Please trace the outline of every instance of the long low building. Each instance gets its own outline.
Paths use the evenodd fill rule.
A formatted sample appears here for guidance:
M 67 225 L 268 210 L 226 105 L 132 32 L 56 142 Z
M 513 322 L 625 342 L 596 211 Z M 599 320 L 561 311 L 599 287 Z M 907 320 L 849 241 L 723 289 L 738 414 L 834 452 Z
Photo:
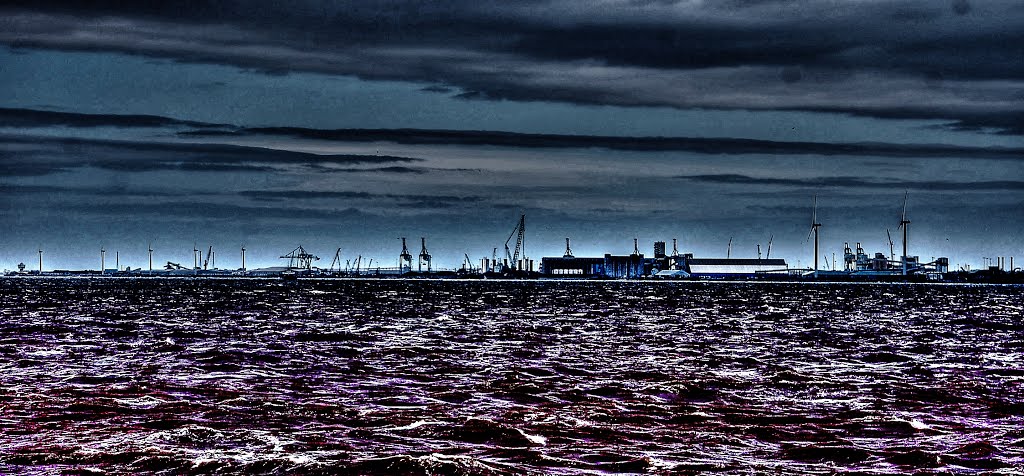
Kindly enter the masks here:
M 607 254 L 603 258 L 563 256 L 542 258 L 542 274 L 551 277 L 606 278 L 637 278 L 649 276 L 677 278 L 718 279 L 739 279 L 754 278 L 772 274 L 788 274 L 790 271 L 784 259 L 751 259 L 693 258 L 691 254 L 667 257 L 646 258 L 641 254 L 618 256 Z
M 706 279 L 750 278 L 772 273 L 785 274 L 789 272 L 787 264 L 784 259 L 757 259 L 687 258 L 682 261 L 682 268 L 689 273 L 691 277 Z

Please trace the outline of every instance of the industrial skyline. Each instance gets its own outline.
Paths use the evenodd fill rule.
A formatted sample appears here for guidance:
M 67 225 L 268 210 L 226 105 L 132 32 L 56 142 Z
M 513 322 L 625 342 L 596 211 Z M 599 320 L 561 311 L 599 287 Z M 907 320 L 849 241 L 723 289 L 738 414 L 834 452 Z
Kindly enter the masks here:
M 188 265 L 192 248 L 223 250 L 217 265 L 238 267 L 244 245 L 249 268 L 280 265 L 278 256 L 300 245 L 321 256 L 361 256 L 397 263 L 403 237 L 409 237 L 412 261 L 427 251 L 430 268 L 457 268 L 466 255 L 477 260 L 505 242 L 521 212 L 529 216 L 529 257 L 561 256 L 567 235 L 581 257 L 630 252 L 634 244 L 678 239 L 680 251 L 706 257 L 752 257 L 772 239 L 773 254 L 803 268 L 854 243 L 887 255 L 909 219 L 909 255 L 950 257 L 950 266 L 982 267 L 997 256 L 1024 256 L 1024 96 L 1024 9 L 1016 2 L 951 2 L 608 1 L 599 6 L 561 1 L 511 3 L 457 2 L 269 2 L 132 5 L 104 1 L 0 3 L 0 200 L 7 229 L 0 236 L 0 268 L 34 264 L 40 248 L 48 268 L 95 269 L 102 258 L 141 268 L 170 261 Z M 807 228 L 820 232 L 817 254 Z

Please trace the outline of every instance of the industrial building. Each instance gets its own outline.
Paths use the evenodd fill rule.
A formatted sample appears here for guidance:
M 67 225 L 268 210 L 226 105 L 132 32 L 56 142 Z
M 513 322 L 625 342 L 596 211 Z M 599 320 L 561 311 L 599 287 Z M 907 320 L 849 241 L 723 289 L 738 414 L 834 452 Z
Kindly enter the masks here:
M 773 274 L 778 275 L 786 275 L 791 272 L 784 259 L 736 259 L 728 258 L 720 259 L 694 258 L 692 254 L 680 254 L 673 239 L 673 255 L 666 255 L 666 242 L 660 241 L 654 243 L 654 258 L 648 258 L 639 252 L 636 239 L 634 239 L 634 252 L 629 255 L 619 255 L 605 254 L 603 258 L 573 256 L 567 237 L 566 242 L 566 253 L 561 257 L 542 257 L 542 274 L 547 277 L 565 277 L 629 279 L 646 277 L 716 279 L 753 279 Z

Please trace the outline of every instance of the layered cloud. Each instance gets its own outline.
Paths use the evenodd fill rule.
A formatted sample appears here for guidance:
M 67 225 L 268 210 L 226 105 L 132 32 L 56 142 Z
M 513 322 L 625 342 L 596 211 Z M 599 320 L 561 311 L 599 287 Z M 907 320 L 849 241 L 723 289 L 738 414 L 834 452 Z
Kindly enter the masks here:
M 191 2 L 184 7 L 173 2 L 153 5 L 100 1 L 19 3 L 2 7 L 0 43 L 15 47 L 86 51 L 115 51 L 184 61 L 225 64 L 277 74 L 299 71 L 420 82 L 428 90 L 472 100 L 554 101 L 601 105 L 731 109 L 824 111 L 888 118 L 936 119 L 955 129 L 1024 135 L 1024 62 L 1024 7 L 1013 1 L 970 2 L 963 0 L 932 2 L 920 0 L 848 2 L 726 1 L 610 1 L 581 3 L 564 1 L 476 2 L 453 0 L 442 2 Z
M 246 172 L 259 173 L 297 171 L 332 172 L 382 171 L 387 172 L 416 172 L 417 169 L 395 165 L 380 167 L 379 164 L 409 163 L 421 161 L 416 158 L 372 155 L 332 154 L 314 154 L 285 150 L 218 144 L 200 144 L 98 140 L 17 136 L 0 136 L 0 172 L 9 177 L 45 175 L 82 168 L 93 168 L 119 172 L 143 172 L 166 171 L 199 172 Z

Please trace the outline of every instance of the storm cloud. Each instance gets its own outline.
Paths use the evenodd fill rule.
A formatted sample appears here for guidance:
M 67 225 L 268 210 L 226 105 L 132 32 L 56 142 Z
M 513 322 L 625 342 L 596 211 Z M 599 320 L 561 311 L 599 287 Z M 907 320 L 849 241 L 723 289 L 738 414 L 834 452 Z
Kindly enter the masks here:
M 551 101 L 599 105 L 834 112 L 875 117 L 942 120 L 951 129 L 1024 135 L 1024 61 L 1024 8 L 1016 1 L 993 1 L 980 3 L 907 0 L 896 2 L 603 2 L 600 6 L 560 0 L 507 3 L 451 0 L 444 2 L 204 2 L 145 4 L 102 1 L 76 2 L 12 2 L 1 8 L 0 42 L 12 47 L 85 51 L 112 51 L 192 62 L 222 64 L 277 74 L 301 71 L 423 83 L 428 90 L 475 100 Z

